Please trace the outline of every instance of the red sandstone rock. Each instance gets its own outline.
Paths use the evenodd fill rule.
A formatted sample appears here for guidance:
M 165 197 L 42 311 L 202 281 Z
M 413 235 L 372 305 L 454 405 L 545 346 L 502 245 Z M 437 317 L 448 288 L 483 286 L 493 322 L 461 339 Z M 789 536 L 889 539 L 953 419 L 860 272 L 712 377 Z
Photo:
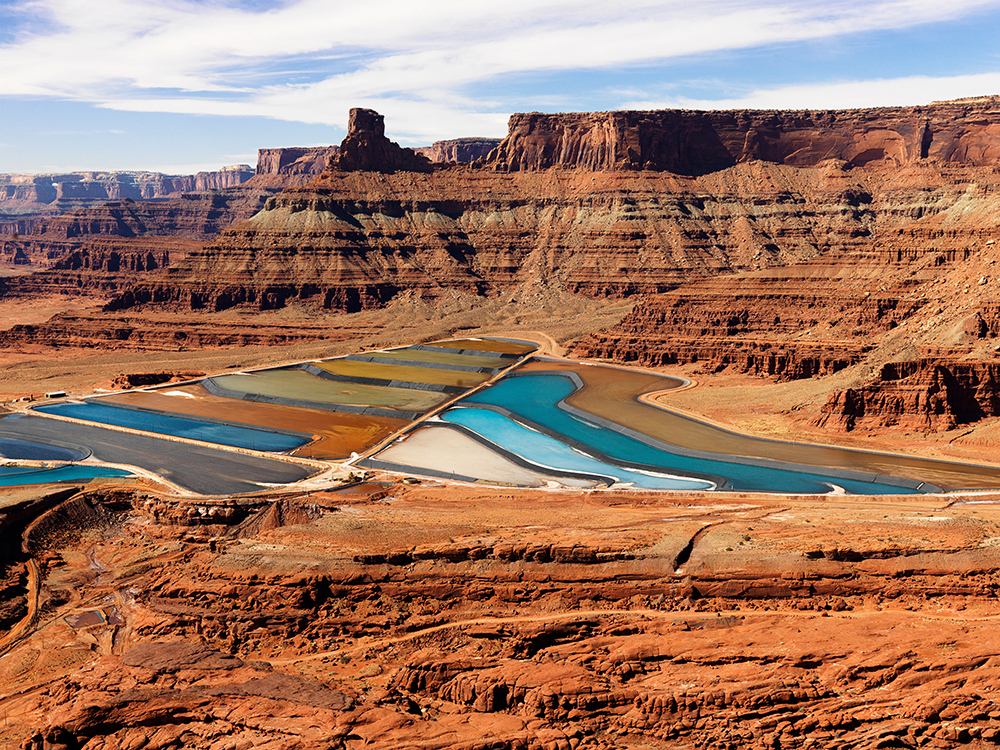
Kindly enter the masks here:
M 898 425 L 923 430 L 949 429 L 988 417 L 1000 416 L 1000 362 L 950 362 L 936 359 L 885 364 L 873 382 L 861 388 L 833 392 L 816 422 L 818 426 L 839 426 L 846 430 L 861 426 L 879 426 Z
M 326 168 L 331 157 L 339 151 L 339 146 L 328 146 L 324 147 L 290 147 L 258 150 L 257 176 L 266 175 L 273 175 L 290 176 L 295 175 L 314 176 L 323 172 Z
M 430 160 L 408 148 L 402 148 L 385 137 L 384 120 L 383 116 L 373 110 L 361 108 L 351 108 L 347 135 L 340 145 L 338 153 L 330 158 L 329 169 L 336 171 L 396 172 L 401 171 L 427 172 L 432 170 Z
M 438 141 L 429 146 L 413 149 L 416 153 L 425 156 L 433 162 L 445 162 L 468 163 L 484 158 L 501 143 L 501 138 L 461 138 L 452 140 Z
M 990 747 L 1000 735 L 1000 716 L 992 699 L 1000 673 L 994 604 L 1000 562 L 991 529 L 997 513 L 990 507 L 890 499 L 873 514 L 871 500 L 727 497 L 714 499 L 621 493 L 608 499 L 466 488 L 458 492 L 395 486 L 390 500 L 292 526 L 261 528 L 239 539 L 229 535 L 240 516 L 216 516 L 199 527 L 170 525 L 193 505 L 178 498 L 116 492 L 103 513 L 101 493 L 62 504 L 28 534 L 46 617 L 0 661 L 8 737 L 25 750 L 69 748 L 269 747 L 476 748 L 605 748 L 648 745 L 745 747 L 870 746 Z M 601 561 L 553 556 L 497 560 L 499 547 L 555 548 L 569 539 L 579 546 L 622 552 Z M 404 548 L 415 538 L 441 554 L 389 565 L 375 553 Z M 116 600 L 116 623 L 69 626 L 64 614 L 109 607 Z M 480 529 L 484 552 L 477 555 L 473 536 L 447 543 L 442 533 L 469 526 Z M 697 535 L 684 571 L 673 571 L 673 555 Z M 229 498 L 212 502 L 234 508 L 263 499 Z M 72 537 L 53 533 L 69 520 L 76 529 Z M 470 552 L 461 558 L 446 556 L 457 542 Z M 865 534 L 843 535 L 854 523 L 864 523 Z
M 758 160 L 802 166 L 816 166 L 829 159 L 840 159 L 855 167 L 884 162 L 898 166 L 926 160 L 994 167 L 1000 160 L 1000 101 L 996 97 L 968 103 L 943 103 L 920 107 L 825 111 L 724 111 L 708 112 L 677 110 L 560 114 L 514 114 L 509 121 L 509 135 L 486 160 L 486 166 L 506 170 L 536 170 L 557 167 L 592 170 L 627 169 L 665 170 L 681 174 L 699 175 L 727 168 L 740 162 Z

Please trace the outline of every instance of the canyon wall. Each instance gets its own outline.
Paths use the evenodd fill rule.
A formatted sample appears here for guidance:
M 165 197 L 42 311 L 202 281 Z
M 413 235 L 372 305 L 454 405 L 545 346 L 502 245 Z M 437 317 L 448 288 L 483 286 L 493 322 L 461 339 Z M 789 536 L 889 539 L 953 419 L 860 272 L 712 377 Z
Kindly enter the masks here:
M 502 139 L 496 138 L 460 138 L 451 140 L 437 141 L 430 146 L 415 148 L 415 152 L 428 158 L 433 162 L 445 162 L 468 163 L 484 158 L 495 148 L 500 144 Z
M 887 363 L 870 383 L 860 387 L 837 390 L 831 394 L 815 424 L 822 427 L 838 428 L 848 431 L 861 427 L 899 426 L 919 430 L 945 430 L 991 417 L 1000 416 L 1000 362 L 967 362 L 936 359 L 923 359 L 911 361 Z
M 963 161 L 996 159 L 990 149 L 960 151 L 953 144 L 972 137 L 973 122 L 986 140 L 994 127 L 992 104 L 824 113 L 802 121 L 801 113 L 713 113 L 604 113 L 593 115 L 514 115 L 509 137 L 483 161 L 469 167 L 434 167 L 386 139 L 380 114 L 354 109 L 347 139 L 325 173 L 308 185 L 275 196 L 253 220 L 232 228 L 189 258 L 156 286 L 130 290 L 114 305 L 123 308 L 141 304 L 217 309 L 240 305 L 269 309 L 292 299 L 332 309 L 353 310 L 382 305 L 404 289 L 432 298 L 447 288 L 487 296 L 536 279 L 573 293 L 604 297 L 659 294 L 702 279 L 710 307 L 718 293 L 711 279 L 736 272 L 781 268 L 817 259 L 820 276 L 859 262 L 870 270 L 899 255 L 899 266 L 925 262 L 924 248 L 967 254 L 979 238 L 964 203 L 984 200 L 996 178 L 982 179 L 976 167 Z M 782 144 L 820 132 L 823 142 L 791 160 L 808 162 L 821 151 L 829 158 L 831 143 L 872 141 L 872 132 L 904 132 L 906 123 L 921 121 L 939 142 L 904 168 L 879 160 L 822 159 L 817 166 L 781 165 L 757 158 L 693 177 L 663 171 L 616 169 L 623 164 L 609 144 L 624 131 L 642 134 L 654 120 L 682 140 L 690 118 L 706 124 L 761 128 L 770 121 Z M 901 319 L 922 302 L 870 299 L 857 324 L 874 319 L 887 327 L 885 304 Z M 672 159 L 661 141 L 639 138 L 639 152 L 648 164 L 662 166 Z M 599 148 L 565 137 L 552 141 L 552 132 L 598 132 L 612 138 Z M 838 309 L 856 304 L 869 279 L 861 279 L 834 302 Z M 701 159 L 692 172 L 706 172 L 715 162 L 696 149 L 687 149 L 685 159 Z M 915 222 L 944 238 L 906 236 Z M 932 218 L 947 214 L 957 226 L 941 233 Z M 786 326 L 802 327 L 794 312 L 785 310 Z M 777 312 L 756 323 L 773 331 Z M 684 323 L 674 313 L 669 323 L 678 334 Z M 696 337 L 709 336 L 711 326 L 697 325 Z M 796 308 L 796 301 L 784 299 L 777 306 Z M 766 308 L 757 306 L 748 316 L 762 316 Z M 919 253 L 903 246 L 919 240 Z M 785 285 L 780 272 L 771 287 Z M 715 326 L 724 336 L 733 326 Z
M 898 166 L 927 160 L 982 166 L 996 166 L 1000 161 L 1000 98 L 993 97 L 974 102 L 946 103 L 917 107 L 813 111 L 777 111 L 743 110 L 710 112 L 677 110 L 559 114 L 514 114 L 509 121 L 509 135 L 484 162 L 492 168 L 509 171 L 535 170 L 559 167 L 597 171 L 613 169 L 653 170 L 700 176 L 748 161 L 760 160 L 797 166 L 815 166 L 828 159 L 840 159 L 854 166 L 884 163 Z
M 256 176 L 269 175 L 296 176 L 313 176 L 323 172 L 326 168 L 330 158 L 339 151 L 339 146 L 319 146 L 315 147 L 294 147 L 259 149 L 257 166 L 255 172 Z
M 215 236 L 230 224 L 249 218 L 262 208 L 268 198 L 282 189 L 285 177 L 263 177 L 261 185 L 256 177 L 238 187 L 195 193 L 186 193 L 175 199 L 164 201 L 113 201 L 48 218 L 34 226 L 30 234 L 6 240 L 4 244 L 4 255 L 18 256 L 17 262 L 40 268 L 48 268 L 89 241 L 111 238 L 175 237 L 190 240 L 204 241 Z
M 64 174 L 0 174 L 0 210 L 4 213 L 18 212 L 22 213 L 53 204 L 62 211 L 88 206 L 98 202 L 122 200 L 151 200 L 172 197 L 184 192 L 216 190 L 237 186 L 254 176 L 254 169 L 246 165 L 236 165 L 190 175 L 180 176 L 149 172 L 79 172 Z

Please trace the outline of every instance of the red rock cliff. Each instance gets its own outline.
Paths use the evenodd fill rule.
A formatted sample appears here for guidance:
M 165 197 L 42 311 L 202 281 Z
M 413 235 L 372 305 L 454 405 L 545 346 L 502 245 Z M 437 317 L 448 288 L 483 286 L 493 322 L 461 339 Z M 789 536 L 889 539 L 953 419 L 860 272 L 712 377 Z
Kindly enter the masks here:
M 928 160 L 982 166 L 1000 165 L 1000 98 L 994 97 L 967 103 L 943 103 L 919 107 L 821 111 L 726 111 L 710 112 L 677 110 L 559 114 L 514 114 L 509 121 L 509 135 L 486 160 L 487 165 L 504 170 L 534 170 L 560 167 L 591 170 L 646 169 L 696 175 L 717 171 L 745 161 L 761 160 L 798 166 L 814 166 L 832 157 L 860 167 L 877 161 L 899 165 Z
M 425 156 L 433 162 L 446 162 L 469 163 L 485 157 L 502 142 L 500 138 L 461 138 L 450 140 L 438 141 L 429 146 L 414 149 L 416 153 Z
M 338 154 L 330 159 L 330 170 L 348 172 L 357 171 L 386 172 L 402 171 L 429 172 L 432 168 L 430 161 L 425 157 L 408 148 L 402 148 L 385 137 L 384 117 L 373 110 L 361 108 L 351 108 L 349 117 L 348 132 L 340 146 Z
M 316 147 L 295 147 L 262 149 L 258 150 L 258 160 L 256 170 L 256 175 L 307 175 L 312 176 L 322 173 L 326 168 L 330 158 L 340 150 L 337 146 L 320 146 Z

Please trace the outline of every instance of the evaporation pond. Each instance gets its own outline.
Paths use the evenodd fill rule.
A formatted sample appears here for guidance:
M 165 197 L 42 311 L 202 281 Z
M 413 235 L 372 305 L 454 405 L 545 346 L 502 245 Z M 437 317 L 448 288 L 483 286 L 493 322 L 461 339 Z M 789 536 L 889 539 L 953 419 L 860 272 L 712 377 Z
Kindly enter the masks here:
M 329 373 L 346 377 L 363 378 L 469 388 L 481 384 L 492 376 L 488 373 L 483 373 L 423 367 L 403 363 L 397 364 L 389 364 L 346 359 L 312 363 L 317 367 Z
M 612 461 L 677 475 L 715 477 L 726 482 L 724 489 L 805 494 L 824 494 L 831 491 L 834 484 L 854 494 L 912 494 L 914 490 L 892 484 L 844 478 L 819 471 L 805 472 L 759 464 L 727 461 L 724 456 L 709 458 L 681 455 L 669 451 L 669 446 L 657 447 L 573 415 L 558 407 L 558 403 L 574 392 L 577 386 L 567 375 L 555 373 L 509 376 L 464 400 L 463 405 L 489 404 L 498 406 L 546 430 L 574 441 Z M 521 454 L 520 446 L 499 444 L 515 453 Z
M 225 375 L 212 378 L 212 382 L 225 389 L 237 392 L 318 403 L 391 408 L 398 410 L 420 412 L 427 411 L 451 397 L 438 392 L 340 382 L 325 380 L 301 370 L 289 369 L 262 372 L 250 375 Z
M 31 467 L 16 467 L 0 466 L 0 487 L 86 481 L 97 478 L 113 478 L 134 476 L 132 473 L 124 470 L 97 466 L 86 466 L 73 465 L 55 468 L 43 469 Z
M 293 449 L 309 441 L 309 436 L 294 435 L 204 421 L 154 412 L 122 408 L 89 402 L 85 403 L 67 403 L 38 407 L 36 411 L 88 421 L 223 445 L 265 451 L 283 452 Z
M 448 411 L 441 417 L 444 421 L 465 426 L 493 443 L 543 468 L 578 472 L 611 478 L 618 482 L 630 482 L 639 487 L 650 489 L 696 490 L 709 490 L 715 488 L 712 483 L 696 479 L 642 473 L 603 462 L 585 455 L 551 437 L 530 429 L 494 411 L 474 408 L 456 408 Z
M 536 351 L 540 347 L 536 344 L 509 340 L 491 339 L 461 339 L 457 340 L 428 342 L 427 346 L 468 350 L 489 351 L 500 353 L 521 355 Z
M 407 362 L 422 362 L 463 367 L 497 369 L 502 369 L 513 364 L 515 360 L 505 359 L 496 357 L 469 355 L 456 352 L 452 353 L 445 350 L 437 351 L 428 351 L 417 349 L 396 349 L 398 350 L 366 352 L 362 355 L 357 355 L 359 359 L 363 357 L 373 357 L 379 359 L 401 360 Z

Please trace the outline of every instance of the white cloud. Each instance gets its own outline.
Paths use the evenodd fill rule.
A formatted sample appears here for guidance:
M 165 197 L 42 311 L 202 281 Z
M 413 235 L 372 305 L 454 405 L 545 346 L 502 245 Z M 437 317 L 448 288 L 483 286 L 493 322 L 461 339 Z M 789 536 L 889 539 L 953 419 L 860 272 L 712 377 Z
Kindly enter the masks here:
M 363 3 L 300 0 L 263 12 L 246 11 L 235 2 L 182 0 L 30 0 L 15 7 L 45 20 L 34 34 L 24 34 L 1 51 L 0 95 L 73 98 L 120 110 L 268 117 L 342 127 L 348 107 L 368 104 L 392 117 L 392 131 L 414 141 L 433 134 L 501 133 L 510 103 L 470 99 L 463 91 L 505 75 L 654 64 L 672 58 L 935 23 L 1000 6 L 999 0 L 821 0 L 630 0 L 616 5 L 603 0 L 460 0 L 373 0 Z M 773 89 L 722 102 L 680 102 L 685 106 L 751 106 L 749 102 L 769 102 L 763 106 L 816 107 L 819 97 L 836 107 L 840 101 L 873 102 L 876 95 L 893 94 L 878 103 L 925 102 L 937 97 L 926 88 L 918 95 L 916 77 L 895 83 L 884 81 Z M 303 65 L 313 82 L 293 83 Z
M 618 105 L 621 109 L 646 110 L 671 108 L 696 109 L 832 109 L 923 105 L 933 101 L 994 94 L 1000 95 L 1000 72 L 975 75 L 944 77 L 914 76 L 890 79 L 843 82 L 817 85 L 795 86 L 756 90 L 740 97 L 712 100 L 676 97 L 624 100 Z

